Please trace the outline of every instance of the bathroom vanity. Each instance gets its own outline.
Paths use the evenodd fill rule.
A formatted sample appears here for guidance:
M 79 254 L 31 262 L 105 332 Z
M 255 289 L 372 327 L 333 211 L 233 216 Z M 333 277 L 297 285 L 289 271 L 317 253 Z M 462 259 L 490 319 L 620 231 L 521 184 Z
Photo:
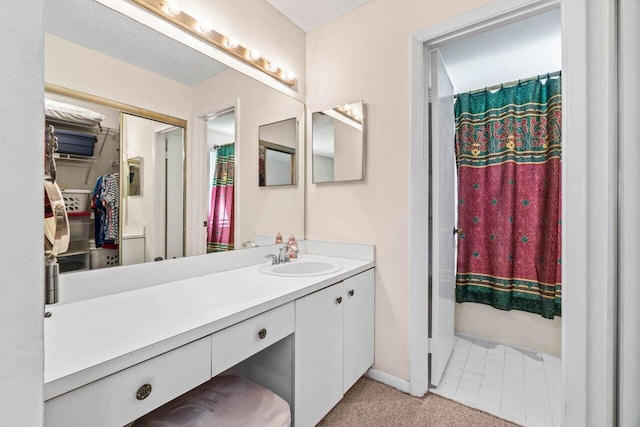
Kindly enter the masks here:
M 373 365 L 374 259 L 356 259 L 303 254 L 296 264 L 304 271 L 304 262 L 325 263 L 340 268 L 336 272 L 309 276 L 298 273 L 286 276 L 277 276 L 263 272 L 265 264 L 256 264 L 117 293 L 46 307 L 51 316 L 45 320 L 45 426 L 123 426 L 215 376 L 231 369 L 272 390 L 290 403 L 295 426 L 313 426 L 341 399 L 343 394 Z M 152 265 L 121 268 L 122 274 Z M 265 252 L 264 247 L 240 252 Z M 237 258 L 249 255 L 237 253 L 230 255 Z M 197 262 L 192 258 L 178 262 Z

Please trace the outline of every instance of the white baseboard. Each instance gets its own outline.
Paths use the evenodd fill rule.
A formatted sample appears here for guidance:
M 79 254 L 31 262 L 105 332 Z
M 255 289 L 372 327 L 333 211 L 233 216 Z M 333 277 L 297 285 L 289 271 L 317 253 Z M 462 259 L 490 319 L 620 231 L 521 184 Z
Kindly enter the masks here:
M 398 389 L 398 390 L 408 394 L 410 393 L 410 383 L 407 381 L 384 372 L 374 369 L 370 369 L 366 374 L 366 376 L 374 380 Z

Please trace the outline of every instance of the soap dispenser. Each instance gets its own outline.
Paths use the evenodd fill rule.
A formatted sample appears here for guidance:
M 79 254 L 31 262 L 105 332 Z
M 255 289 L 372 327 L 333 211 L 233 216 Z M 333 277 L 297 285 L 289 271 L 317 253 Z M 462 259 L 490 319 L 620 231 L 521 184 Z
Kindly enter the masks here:
M 275 239 L 275 244 L 279 244 L 283 243 L 283 240 L 281 232 L 277 232 Z
M 299 253 L 298 246 L 295 236 L 292 234 L 290 234 L 287 246 L 288 246 L 289 250 L 288 249 L 289 260 L 293 260 L 297 259 L 298 251 Z

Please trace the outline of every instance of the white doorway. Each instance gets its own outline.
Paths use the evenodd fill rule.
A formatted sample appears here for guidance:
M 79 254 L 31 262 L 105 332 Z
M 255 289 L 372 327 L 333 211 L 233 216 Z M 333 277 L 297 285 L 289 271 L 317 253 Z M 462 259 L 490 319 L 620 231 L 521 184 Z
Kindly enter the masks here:
M 184 250 L 184 129 L 154 120 L 130 114 L 122 113 L 122 143 L 123 157 L 126 161 L 127 189 L 127 197 L 123 198 L 123 254 L 122 258 L 125 265 L 183 257 Z M 133 189 L 135 183 L 136 193 L 129 193 L 129 189 Z
M 428 250 L 429 235 L 428 216 L 429 183 L 427 166 L 430 158 L 424 143 L 428 138 L 430 127 L 426 120 L 428 108 L 426 99 L 428 70 L 430 66 L 429 49 L 461 38 L 558 8 L 564 1 L 504 0 L 414 33 L 412 45 L 412 205 L 411 226 L 412 230 L 411 295 L 412 304 L 411 323 L 411 373 L 410 390 L 413 395 L 423 395 L 428 390 L 428 351 L 429 343 L 427 331 L 428 320 L 432 314 L 428 306 L 428 261 L 433 254 Z M 584 328 L 587 300 L 586 294 L 574 293 L 570 310 L 563 310 L 562 324 L 563 328 L 562 345 L 563 360 L 571 359 L 571 365 L 563 365 L 561 392 L 562 420 L 583 423 L 587 400 L 585 370 L 587 366 L 586 335 L 578 332 Z M 563 108 L 563 135 L 571 134 L 571 141 L 584 136 L 585 116 L 579 105 L 586 105 L 584 78 L 586 69 L 579 67 L 586 56 L 586 40 L 579 36 L 585 27 L 584 17 L 578 13 L 583 5 L 580 1 L 567 1 L 573 13 L 567 14 L 567 7 L 562 6 L 563 46 L 563 86 L 565 95 L 571 92 L 571 104 L 565 100 Z M 585 260 L 589 258 L 584 251 L 574 249 L 568 254 L 565 249 L 568 244 L 575 248 L 581 248 L 582 236 L 590 229 L 584 219 L 574 211 L 567 212 L 565 207 L 563 227 L 564 242 L 563 281 L 574 283 L 585 283 L 588 279 L 584 273 Z M 580 161 L 584 155 L 575 144 L 565 150 L 564 156 L 574 160 L 562 164 L 563 188 L 573 207 L 586 210 L 586 201 L 577 197 L 575 192 L 583 189 L 584 183 L 576 180 L 579 175 L 586 173 L 585 164 Z M 568 388 L 579 391 L 568 395 L 563 392 Z
M 161 186 L 164 190 L 165 197 L 158 200 L 162 204 L 158 207 L 164 216 L 164 225 L 165 259 L 173 259 L 182 257 L 184 252 L 184 212 L 183 205 L 184 195 L 182 183 L 184 179 L 183 175 L 184 167 L 183 148 L 184 130 L 178 127 L 174 127 L 158 132 L 158 156 Z
M 511 22 L 452 41 L 426 45 L 430 66 L 428 70 L 429 158 L 429 235 L 430 271 L 429 279 L 429 339 L 430 343 L 428 383 L 431 391 L 522 424 L 559 425 L 559 380 L 561 336 L 560 317 L 550 320 L 536 314 L 515 310 L 506 311 L 476 302 L 456 303 L 456 270 L 457 214 L 457 174 L 455 169 L 454 136 L 455 124 L 454 103 L 456 94 L 471 91 L 484 99 L 486 93 L 507 90 L 531 79 L 545 81 L 562 67 L 560 8 Z M 495 254 L 489 256 L 493 263 L 500 264 Z M 545 373 L 553 377 L 546 380 Z

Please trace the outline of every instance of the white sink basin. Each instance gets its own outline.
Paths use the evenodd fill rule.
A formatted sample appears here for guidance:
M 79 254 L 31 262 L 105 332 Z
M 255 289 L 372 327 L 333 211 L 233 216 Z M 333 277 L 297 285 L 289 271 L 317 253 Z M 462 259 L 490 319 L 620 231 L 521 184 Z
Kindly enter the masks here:
M 265 265 L 259 268 L 259 271 L 266 274 L 281 276 L 296 277 L 303 277 L 316 276 L 334 273 L 341 270 L 342 266 L 320 261 L 294 261 L 277 265 Z

